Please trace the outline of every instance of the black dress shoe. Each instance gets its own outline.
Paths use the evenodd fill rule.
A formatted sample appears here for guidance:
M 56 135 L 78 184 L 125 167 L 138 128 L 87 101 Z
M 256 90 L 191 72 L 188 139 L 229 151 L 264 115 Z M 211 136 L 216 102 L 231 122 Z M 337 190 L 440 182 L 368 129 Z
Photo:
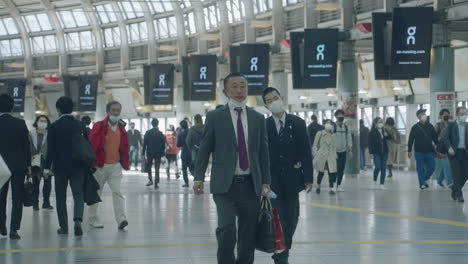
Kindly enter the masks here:
M 128 226 L 128 222 L 129 221 L 125 220 L 119 224 L 118 228 L 119 230 L 123 230 L 124 228 Z
M 33 208 L 34 211 L 39 211 L 39 206 L 38 205 L 34 205 Z
M 0 235 L 5 236 L 7 236 L 8 232 L 7 234 L 7 228 L 5 227 L 1 228 L 0 229 Z
M 57 231 L 58 234 L 63 235 L 64 235 L 68 234 L 68 229 L 63 228 L 59 228 Z
M 316 191 L 317 194 L 320 194 L 321 190 L 320 188 L 317 188 Z
M 51 203 L 43 203 L 42 208 L 45 209 L 51 210 L 55 208 L 49 204 Z
M 83 231 L 81 225 L 81 224 L 79 225 L 75 225 L 74 230 L 75 236 L 81 236 L 83 235 Z
M 464 198 L 462 197 L 458 197 L 456 201 L 460 203 L 464 203 Z
M 21 238 L 17 232 L 15 231 L 10 232 L 10 236 L 9 234 L 10 239 L 14 240 L 18 240 L 21 239 Z

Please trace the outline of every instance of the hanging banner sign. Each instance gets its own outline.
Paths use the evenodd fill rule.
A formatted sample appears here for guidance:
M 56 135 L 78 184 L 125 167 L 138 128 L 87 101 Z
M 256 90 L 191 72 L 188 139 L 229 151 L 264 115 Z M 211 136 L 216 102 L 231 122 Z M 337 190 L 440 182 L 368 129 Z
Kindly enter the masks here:
M 98 79 L 98 75 L 84 75 L 78 77 L 78 88 L 79 92 L 78 97 L 77 111 L 83 112 L 88 111 L 96 111 L 97 101 Z
M 172 105 L 174 102 L 174 68 L 175 68 L 173 64 L 153 64 L 144 66 L 144 82 L 145 104 L 148 105 Z
M 404 8 L 395 8 L 393 12 L 391 59 L 390 75 L 392 79 L 402 79 L 429 78 L 430 66 L 433 20 L 433 7 L 406 7 Z
M 372 14 L 372 23 L 373 43 L 374 65 L 374 74 L 375 80 L 390 80 L 390 57 L 391 35 L 391 27 L 392 13 L 382 13 L 376 12 Z
M 442 109 L 448 109 L 450 112 L 451 118 L 453 118 L 455 114 L 456 110 L 456 106 L 455 93 L 453 92 L 438 92 L 434 94 L 436 98 L 435 113 L 438 115 Z
M 262 94 L 263 90 L 268 87 L 269 79 L 269 57 L 270 48 L 269 44 L 241 44 L 238 51 L 239 56 L 238 63 L 239 71 L 247 78 L 249 90 L 249 95 L 257 96 Z
M 217 63 L 217 55 L 192 55 L 184 59 L 183 60 L 184 87 L 189 87 L 189 89 L 184 89 L 184 100 L 191 101 L 211 101 L 216 99 Z
M 303 80 L 304 71 L 303 73 L 304 64 L 304 32 L 290 32 L 290 46 L 291 64 L 293 84 L 293 89 L 304 89 Z
M 25 101 L 26 79 L 22 78 L 18 78 L 20 79 L 8 79 L 4 81 L 7 87 L 7 94 L 9 95 L 13 98 L 14 102 L 14 107 L 12 111 L 17 113 L 20 112 L 24 112 L 25 102 Z
M 335 88 L 336 85 L 338 50 L 338 29 L 306 29 L 304 37 L 304 70 L 303 82 L 304 88 L 316 89 L 329 88 Z

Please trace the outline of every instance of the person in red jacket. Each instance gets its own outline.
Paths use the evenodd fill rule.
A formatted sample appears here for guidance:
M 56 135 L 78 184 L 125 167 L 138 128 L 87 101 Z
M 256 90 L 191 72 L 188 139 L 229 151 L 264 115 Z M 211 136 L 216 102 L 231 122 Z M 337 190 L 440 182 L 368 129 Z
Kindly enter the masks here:
M 171 125 L 166 134 L 166 141 L 168 146 L 167 149 L 166 153 L 167 165 L 166 169 L 167 177 L 168 181 L 170 178 L 170 167 L 171 163 L 175 163 L 176 179 L 177 179 L 181 178 L 180 177 L 178 170 L 178 163 L 177 165 L 178 155 L 180 149 L 177 145 L 177 135 L 174 126 Z
M 120 230 L 124 229 L 128 224 L 125 213 L 125 199 L 121 192 L 121 183 L 123 176 L 122 169 L 129 170 L 129 150 L 128 135 L 125 129 L 125 123 L 120 119 L 120 115 L 122 107 L 118 101 L 113 101 L 106 105 L 107 117 L 102 121 L 95 123 L 90 133 L 89 138 L 92 143 L 97 159 L 95 177 L 100 186 L 99 195 L 100 195 L 106 182 L 112 191 L 114 214 L 116 221 Z M 88 212 L 90 225 L 95 228 L 104 228 L 100 221 L 97 213 L 98 207 L 98 203 L 89 208 Z

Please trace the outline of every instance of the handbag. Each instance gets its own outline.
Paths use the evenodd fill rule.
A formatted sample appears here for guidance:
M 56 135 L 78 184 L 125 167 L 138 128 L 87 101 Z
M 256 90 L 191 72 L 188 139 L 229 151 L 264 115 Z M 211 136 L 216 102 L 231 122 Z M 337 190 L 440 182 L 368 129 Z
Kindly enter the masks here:
M 257 222 L 256 235 L 255 246 L 257 250 L 267 253 L 271 253 L 275 252 L 276 248 L 275 232 L 274 217 L 272 210 L 272 206 L 270 201 L 267 198 L 263 197 L 261 199 L 261 204 L 260 209 L 258 215 Z
M 33 206 L 34 200 L 34 187 L 32 177 L 27 176 L 24 183 L 24 192 L 23 203 L 24 207 L 29 207 Z
M 275 232 L 275 253 L 278 254 L 279 254 L 286 250 L 286 247 L 284 235 L 281 224 L 279 213 L 277 208 L 274 208 L 273 211 L 274 220 Z
M 11 176 L 11 172 L 6 163 L 1 155 L 0 156 L 0 188 L 9 180 Z
M 81 134 L 76 134 L 72 136 L 72 159 L 79 161 L 82 165 L 84 165 L 88 167 L 92 167 L 97 161 L 97 158 L 92 146 L 90 142 L 84 138 Z

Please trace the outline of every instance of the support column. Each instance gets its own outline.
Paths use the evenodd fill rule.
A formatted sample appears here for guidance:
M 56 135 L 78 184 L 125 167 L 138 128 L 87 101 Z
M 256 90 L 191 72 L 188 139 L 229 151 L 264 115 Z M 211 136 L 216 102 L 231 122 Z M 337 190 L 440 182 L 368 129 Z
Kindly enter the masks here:
M 34 96 L 33 87 L 34 86 L 30 83 L 26 85 L 25 91 L 25 95 L 24 104 L 25 104 L 24 109 L 23 118 L 26 123 L 27 127 L 31 129 L 36 117 L 36 104 Z
M 175 86 L 174 97 L 174 109 L 177 121 L 178 122 L 182 121 L 184 117 L 189 117 L 191 116 L 190 111 L 190 102 L 188 101 L 184 101 L 183 94 L 182 72 L 176 72 L 176 76 L 175 80 L 176 80 Z
M 359 100 L 358 95 L 358 70 L 355 55 L 355 43 L 352 41 L 345 41 L 339 44 L 340 50 L 340 57 L 338 67 L 338 92 L 342 107 L 346 114 L 346 123 L 348 127 L 348 133 L 351 133 L 353 144 L 352 150 L 353 156 L 348 156 L 345 169 L 345 174 L 348 176 L 356 176 L 359 172 L 359 144 L 358 125 L 357 108 Z M 342 1 L 341 22 L 341 30 L 346 31 L 352 29 L 354 26 L 354 10 L 353 1 Z
M 100 121 L 104 119 L 107 113 L 106 112 L 107 97 L 106 94 L 106 85 L 104 80 L 99 80 L 98 83 L 97 99 L 96 106 L 96 113 L 95 111 L 94 121 Z
M 272 55 L 271 60 L 272 70 L 270 84 L 273 87 L 278 89 L 280 93 L 284 100 L 284 102 L 287 106 L 287 109 L 289 109 L 288 90 L 288 75 L 285 71 L 284 64 L 285 66 L 284 60 L 284 56 L 281 52 L 276 54 Z

